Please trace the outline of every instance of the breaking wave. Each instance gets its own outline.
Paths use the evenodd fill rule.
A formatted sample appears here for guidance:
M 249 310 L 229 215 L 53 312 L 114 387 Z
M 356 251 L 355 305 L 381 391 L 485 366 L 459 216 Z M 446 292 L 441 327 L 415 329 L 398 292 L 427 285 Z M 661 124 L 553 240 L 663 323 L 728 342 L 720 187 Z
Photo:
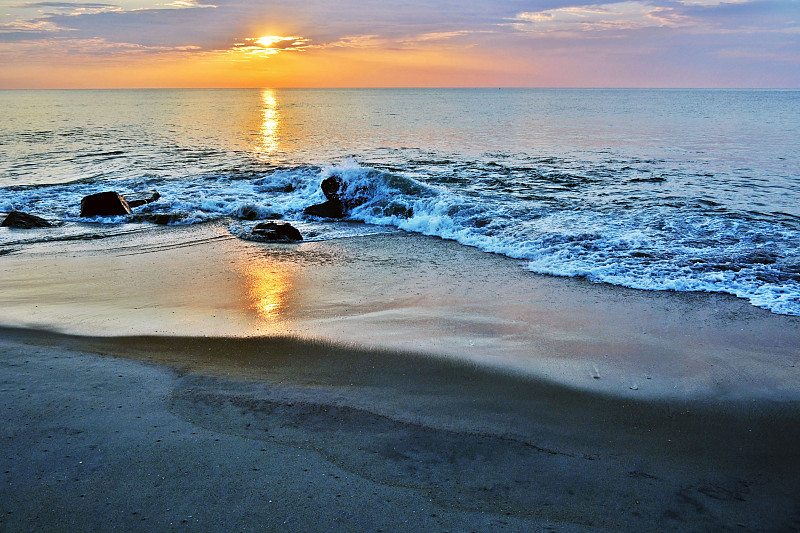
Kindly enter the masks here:
M 490 252 L 525 260 L 531 272 L 561 276 L 579 276 L 595 281 L 648 290 L 701 291 L 732 294 L 779 314 L 800 315 L 800 258 L 790 251 L 800 249 L 800 220 L 790 213 L 753 211 L 732 201 L 705 198 L 700 190 L 679 193 L 680 177 L 686 175 L 686 169 L 666 169 L 660 161 L 606 161 L 598 163 L 497 156 L 470 161 L 413 153 L 405 165 L 369 166 L 350 159 L 336 165 L 283 167 L 260 170 L 229 169 L 209 174 L 176 179 L 155 176 L 116 180 L 89 179 L 65 184 L 8 187 L 0 189 L 0 211 L 23 210 L 69 225 L 116 225 L 124 222 L 161 220 L 169 224 L 190 224 L 229 219 L 232 233 L 245 232 L 252 220 L 283 219 L 314 227 L 316 239 L 343 235 L 335 224 L 318 225 L 320 221 L 302 213 L 307 206 L 326 201 L 319 186 L 326 177 L 340 177 L 343 197 L 359 195 L 361 203 L 347 214 L 351 220 L 449 239 Z M 133 216 L 89 219 L 79 217 L 82 196 L 112 189 L 124 194 L 157 189 L 161 198 L 135 209 Z M 17 235 L 5 230 L 1 242 L 19 241 Z

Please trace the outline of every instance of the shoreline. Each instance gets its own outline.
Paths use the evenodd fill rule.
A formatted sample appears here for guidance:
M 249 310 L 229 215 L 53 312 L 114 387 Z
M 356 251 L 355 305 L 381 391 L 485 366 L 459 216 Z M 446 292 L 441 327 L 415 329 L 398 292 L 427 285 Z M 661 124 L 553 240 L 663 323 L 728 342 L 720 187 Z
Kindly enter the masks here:
M 203 503 L 201 529 L 229 526 L 231 495 L 245 498 L 235 508 L 275 528 L 286 516 L 296 520 L 289 530 L 304 531 L 303 521 L 343 531 L 357 527 L 405 531 L 422 527 L 523 531 L 533 527 L 572 531 L 701 531 L 734 528 L 746 531 L 782 530 L 798 523 L 800 408 L 800 402 L 647 401 L 605 396 L 442 359 L 292 339 L 186 339 L 165 337 L 93 338 L 3 328 L 0 343 L 5 442 L 4 524 L 13 531 L 28 523 L 79 531 L 102 516 L 126 530 L 146 519 L 151 530 L 181 525 L 165 523 L 175 509 Z M 265 516 L 270 492 L 281 493 L 281 514 Z M 207 469 L 209 460 L 228 472 L 221 478 Z M 216 503 L 220 484 L 233 492 Z M 65 515 L 45 517 L 39 505 Z M 138 465 L 131 473 L 118 469 Z
M 283 336 L 452 358 L 472 364 L 544 379 L 587 390 L 635 398 L 800 399 L 800 317 L 773 314 L 727 294 L 654 292 L 529 273 L 522 262 L 436 238 L 388 230 L 369 235 L 273 246 L 238 240 L 221 224 L 170 228 L 144 226 L 97 241 L 38 243 L 20 253 L 6 254 L 0 264 L 0 304 L 4 309 L 3 325 L 85 335 L 124 336 L 137 335 L 232 337 Z
M 6 313 L 0 326 L 0 397 L 4 431 L 0 529 L 104 530 L 245 529 L 256 525 L 289 531 L 552 530 L 581 532 L 626 531 L 792 530 L 800 525 L 800 360 L 800 319 L 775 315 L 725 295 L 653 293 L 527 273 L 517 261 L 433 238 L 392 232 L 296 245 L 261 245 L 233 239 L 222 226 L 143 230 L 95 242 L 43 243 L 0 261 L 0 304 Z

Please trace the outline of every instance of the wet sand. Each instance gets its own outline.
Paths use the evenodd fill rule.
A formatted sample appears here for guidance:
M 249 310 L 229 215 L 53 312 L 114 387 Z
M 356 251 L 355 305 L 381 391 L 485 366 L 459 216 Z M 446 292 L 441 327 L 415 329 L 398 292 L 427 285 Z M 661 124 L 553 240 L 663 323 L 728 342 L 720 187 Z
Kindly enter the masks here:
M 435 239 L 397 233 L 288 246 L 255 245 L 230 238 L 220 226 L 157 233 L 146 231 L 91 243 L 52 243 L 1 257 L 0 297 L 5 327 L 0 332 L 0 381 L 4 434 L 0 528 L 7 530 L 165 529 L 331 531 L 507 530 L 610 531 L 786 531 L 800 528 L 800 411 L 800 329 L 796 318 L 773 315 L 726 296 L 643 292 L 528 274 L 521 263 Z
M 96 336 L 149 335 L 236 337 L 284 335 L 451 358 L 549 380 L 595 392 L 641 398 L 800 399 L 800 318 L 776 315 L 728 295 L 639 291 L 581 280 L 535 275 L 524 270 L 525 263 L 435 238 L 375 228 L 375 235 L 270 247 L 233 238 L 222 224 L 172 228 L 126 225 L 112 238 L 41 243 L 1 257 L 0 266 L 0 303 L 3 325 Z

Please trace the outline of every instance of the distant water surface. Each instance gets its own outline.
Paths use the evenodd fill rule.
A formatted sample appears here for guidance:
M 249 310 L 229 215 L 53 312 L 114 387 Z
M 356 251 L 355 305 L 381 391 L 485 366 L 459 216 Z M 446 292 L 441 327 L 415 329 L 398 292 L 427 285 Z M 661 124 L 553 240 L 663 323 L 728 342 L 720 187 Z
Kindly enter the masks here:
M 86 232 L 86 221 L 110 228 L 124 219 L 80 219 L 80 199 L 87 194 L 112 189 L 124 193 L 156 188 L 163 198 L 136 211 L 172 214 L 179 225 L 225 219 L 234 233 L 246 231 L 252 222 L 240 219 L 244 212 L 292 220 L 312 238 L 327 239 L 342 232 L 303 215 L 302 208 L 324 200 L 318 186 L 327 175 L 340 175 L 352 190 L 367 191 L 368 201 L 351 213 L 354 219 L 447 238 L 488 251 L 526 260 L 531 272 L 578 277 L 643 289 L 728 292 L 777 313 L 800 315 L 800 91 L 733 90 L 354 89 L 260 90 L 0 91 L 0 211 L 22 210 L 65 223 L 59 229 L 33 233 L 0 231 L 0 248 L 24 249 L 24 243 Z

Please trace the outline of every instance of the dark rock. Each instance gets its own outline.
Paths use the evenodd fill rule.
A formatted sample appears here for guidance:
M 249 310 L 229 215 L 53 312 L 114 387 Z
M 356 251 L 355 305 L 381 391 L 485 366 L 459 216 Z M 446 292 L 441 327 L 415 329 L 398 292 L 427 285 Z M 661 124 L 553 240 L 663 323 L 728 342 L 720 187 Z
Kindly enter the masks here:
M 295 242 L 304 240 L 301 234 L 295 227 L 287 223 L 267 222 L 257 224 L 252 231 L 252 236 L 258 240 L 262 240 L 270 242 Z
M 341 177 L 335 175 L 324 179 L 321 184 L 321 189 L 327 200 L 325 203 L 317 204 L 305 208 L 304 213 L 308 215 L 316 216 L 326 218 L 344 218 L 350 210 L 367 202 L 370 198 L 368 187 L 359 186 L 348 192 L 345 184 Z
M 321 185 L 321 189 L 323 193 L 328 200 L 341 200 L 340 191 L 342 189 L 343 183 L 342 179 L 338 176 L 330 176 L 322 181 Z
M 365 203 L 370 199 L 369 188 L 364 186 L 357 186 L 347 194 L 347 187 L 341 177 L 334 175 L 323 180 L 321 184 L 321 189 L 326 198 L 331 201 L 340 201 L 344 207 L 344 211 L 348 211 Z
M 21 229 L 27 229 L 45 227 L 52 227 L 53 224 L 44 219 L 37 216 L 18 211 L 11 211 L 6 217 L 0 225 L 0 226 Z
M 132 212 L 128 203 L 123 196 L 113 191 L 108 191 L 87 196 L 82 199 L 80 217 L 107 216 L 115 216 L 131 214 Z
M 345 210 L 341 201 L 337 200 L 329 200 L 320 204 L 315 204 L 305 208 L 303 212 L 307 215 L 315 216 L 325 218 L 341 218 L 345 217 Z
M 154 190 L 144 191 L 126 194 L 123 196 L 128 203 L 130 208 L 135 208 L 150 203 L 154 202 L 160 198 L 161 196 L 159 192 Z

